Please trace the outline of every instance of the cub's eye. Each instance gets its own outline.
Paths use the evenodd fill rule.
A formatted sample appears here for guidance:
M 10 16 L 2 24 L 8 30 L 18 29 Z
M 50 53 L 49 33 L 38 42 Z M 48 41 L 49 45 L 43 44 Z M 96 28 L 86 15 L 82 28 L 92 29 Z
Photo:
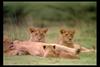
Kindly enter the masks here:
M 12 44 L 13 44 L 13 42 L 9 43 Z
M 35 31 L 31 30 L 31 34 L 32 33 Z
M 69 38 L 69 40 L 72 40 L 72 38 Z
M 74 34 L 69 34 L 72 36 Z
M 67 36 L 69 34 L 64 34 Z

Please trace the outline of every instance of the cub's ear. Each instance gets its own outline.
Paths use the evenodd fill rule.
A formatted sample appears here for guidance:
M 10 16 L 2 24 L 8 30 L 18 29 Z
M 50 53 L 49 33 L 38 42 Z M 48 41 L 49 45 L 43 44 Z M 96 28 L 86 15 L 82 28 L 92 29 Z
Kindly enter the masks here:
M 43 48 L 44 49 L 47 47 L 44 45 Z
M 72 30 L 72 34 L 75 34 L 75 30 Z
M 60 32 L 61 34 L 65 33 L 65 29 L 61 29 Z
M 76 50 L 76 54 L 79 54 L 81 50 L 80 48 Z
M 54 44 L 53 46 L 54 50 L 56 47 Z
M 35 28 L 29 28 L 29 30 L 31 33 L 35 32 Z
M 43 31 L 45 34 L 48 30 L 48 28 L 44 28 Z

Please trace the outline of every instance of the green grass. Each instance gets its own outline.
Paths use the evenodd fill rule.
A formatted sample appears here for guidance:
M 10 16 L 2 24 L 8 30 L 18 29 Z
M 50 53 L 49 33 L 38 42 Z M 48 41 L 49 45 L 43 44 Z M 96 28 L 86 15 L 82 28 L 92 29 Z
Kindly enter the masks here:
M 96 54 L 91 52 L 92 53 L 88 53 L 82 54 L 84 53 L 80 54 L 80 59 L 70 59 L 58 58 L 54 58 L 50 57 L 46 58 L 34 56 L 27 55 L 25 56 L 4 56 L 3 60 L 4 58 L 4 63 L 3 61 L 4 65 L 96 65 Z

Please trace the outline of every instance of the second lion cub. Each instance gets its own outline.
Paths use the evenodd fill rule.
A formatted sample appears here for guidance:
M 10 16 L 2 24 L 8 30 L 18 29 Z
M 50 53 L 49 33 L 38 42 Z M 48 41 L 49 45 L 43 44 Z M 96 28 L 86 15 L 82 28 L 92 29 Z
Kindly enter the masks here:
M 80 44 L 77 44 L 73 42 L 73 38 L 75 33 L 75 30 L 65 29 L 61 29 L 60 32 L 60 37 L 58 41 L 58 44 L 64 45 L 71 48 L 79 49 L 80 47 L 80 51 L 83 52 L 87 52 L 94 51 L 94 49 L 89 49 L 79 45 Z

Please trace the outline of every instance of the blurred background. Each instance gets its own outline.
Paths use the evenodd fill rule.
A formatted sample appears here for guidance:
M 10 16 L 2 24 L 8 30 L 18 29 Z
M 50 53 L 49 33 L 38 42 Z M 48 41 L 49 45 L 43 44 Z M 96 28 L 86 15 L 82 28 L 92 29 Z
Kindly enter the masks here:
M 71 28 L 76 30 L 76 31 L 75 35 L 74 40 L 75 41 L 82 44 L 89 44 L 91 45 L 96 44 L 96 2 L 3 2 L 3 24 L 4 30 L 3 34 L 9 36 L 12 40 L 16 39 L 23 40 L 28 40 L 29 38 L 29 32 L 28 28 L 33 26 L 34 27 L 41 27 L 39 28 L 45 27 L 49 29 L 47 33 L 46 38 L 47 42 L 56 42 L 58 35 L 59 37 L 60 32 L 59 32 L 61 28 L 66 28 L 64 29 Z
M 96 2 L 3 2 L 3 34 L 7 36 L 12 40 L 18 39 L 19 40 L 29 40 L 30 36 L 29 38 L 30 33 L 29 32 L 29 28 L 32 27 L 48 28 L 48 31 L 46 35 L 46 42 L 49 43 L 56 43 L 58 39 L 60 34 L 60 30 L 61 28 L 68 29 L 75 29 L 75 35 L 73 41 L 81 45 L 82 46 L 89 48 L 92 48 L 92 46 L 96 46 L 96 21 Z M 95 65 L 96 65 L 96 53 L 92 52 L 90 53 L 81 53 L 80 55 L 80 59 L 76 60 L 65 59 L 59 58 L 45 58 L 30 56 L 24 55 L 26 56 L 4 56 L 4 62 L 5 66 L 7 64 L 11 65 L 12 64 L 22 64 L 26 65 L 32 64 L 30 65 L 36 64 L 40 65 L 45 64 L 68 64 L 73 65 L 80 64 L 84 65 L 82 64 L 90 65 L 88 64 Z M 24 62 L 23 60 L 24 58 Z

